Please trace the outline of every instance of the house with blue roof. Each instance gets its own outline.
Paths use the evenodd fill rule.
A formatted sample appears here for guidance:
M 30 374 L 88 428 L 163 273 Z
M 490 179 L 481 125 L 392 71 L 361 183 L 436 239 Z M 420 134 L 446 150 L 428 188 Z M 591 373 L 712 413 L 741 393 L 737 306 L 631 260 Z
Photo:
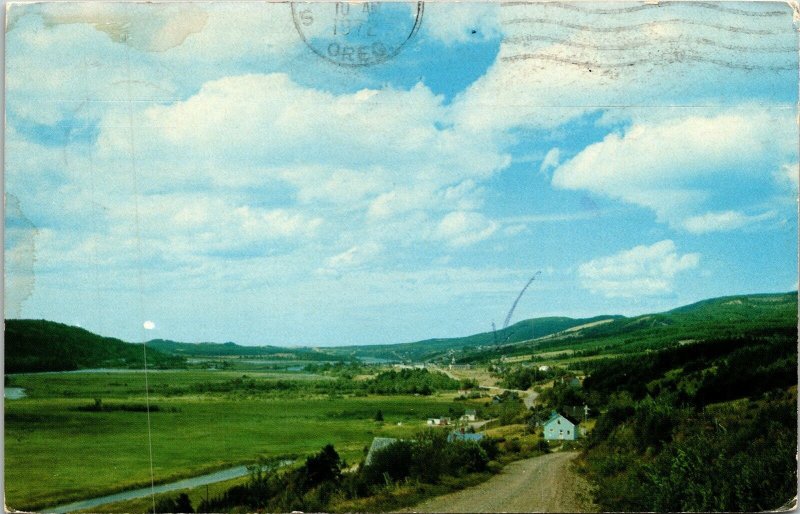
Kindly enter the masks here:
M 545 440 L 576 440 L 579 435 L 578 426 L 579 422 L 571 419 L 558 413 L 553 411 L 550 417 L 543 425 L 543 435 Z

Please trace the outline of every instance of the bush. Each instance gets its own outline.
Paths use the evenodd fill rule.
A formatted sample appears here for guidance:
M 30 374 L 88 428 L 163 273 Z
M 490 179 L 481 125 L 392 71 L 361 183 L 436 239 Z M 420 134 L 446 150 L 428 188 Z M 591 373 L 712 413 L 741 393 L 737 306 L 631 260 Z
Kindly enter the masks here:
M 164 497 L 159 499 L 155 506 L 155 513 L 179 513 L 181 514 L 194 513 L 194 510 L 191 504 L 191 501 L 186 493 L 181 493 L 177 498 L 173 499 L 174 498 Z

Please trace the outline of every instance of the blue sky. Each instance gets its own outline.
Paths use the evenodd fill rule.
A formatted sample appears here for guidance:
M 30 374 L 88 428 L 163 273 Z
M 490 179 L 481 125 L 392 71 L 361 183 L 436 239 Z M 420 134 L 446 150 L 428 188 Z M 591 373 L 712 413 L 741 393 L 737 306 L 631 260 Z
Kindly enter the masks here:
M 789 291 L 797 288 L 797 38 L 789 7 L 777 4 L 588 4 L 572 5 L 426 4 L 420 30 L 389 62 L 362 68 L 344 68 L 319 58 L 298 36 L 287 4 L 59 4 L 12 5 L 7 35 L 6 222 L 6 317 L 45 318 L 134 341 L 158 337 L 189 341 L 235 341 L 245 344 L 316 345 L 385 343 L 471 334 L 501 323 L 519 290 L 536 271 L 542 272 L 517 307 L 515 319 L 553 315 L 639 314 L 728 294 Z

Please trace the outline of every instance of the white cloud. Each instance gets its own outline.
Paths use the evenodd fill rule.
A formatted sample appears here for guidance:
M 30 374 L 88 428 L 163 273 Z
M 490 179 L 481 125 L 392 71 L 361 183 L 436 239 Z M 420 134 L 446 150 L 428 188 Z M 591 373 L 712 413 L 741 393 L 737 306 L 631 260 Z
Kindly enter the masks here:
M 501 131 L 509 127 L 555 128 L 588 113 L 620 108 L 613 113 L 620 118 L 627 119 L 674 105 L 681 111 L 688 106 L 722 105 L 752 93 L 754 84 L 765 93 L 796 76 L 796 36 L 789 22 L 778 28 L 775 17 L 765 16 L 746 17 L 709 8 L 677 4 L 609 14 L 587 6 L 569 6 L 556 2 L 520 3 L 503 5 L 500 14 L 503 38 L 498 57 L 486 73 L 456 99 L 455 122 L 475 131 Z M 699 35 L 698 26 L 707 26 L 710 12 L 714 18 L 713 35 Z M 759 34 L 757 47 L 742 40 L 742 34 L 751 31 Z M 718 30 L 725 23 L 736 30 Z M 791 20 L 791 11 L 786 9 L 785 21 Z M 699 80 L 687 80 L 686 77 L 703 77 Z
M 573 158 L 559 166 L 553 174 L 552 182 L 555 187 L 574 190 L 585 190 L 651 209 L 656 213 L 658 220 L 677 228 L 702 231 L 703 219 L 698 218 L 709 206 L 726 203 L 725 207 L 741 207 L 750 201 L 750 192 L 755 185 L 764 185 L 772 180 L 763 170 L 776 168 L 796 151 L 791 132 L 775 133 L 774 126 L 791 126 L 791 112 L 743 106 L 710 116 L 693 115 L 651 123 L 635 124 L 623 134 L 611 133 L 603 141 L 590 145 Z M 727 222 L 726 229 L 745 225 L 745 217 L 728 214 L 718 219 Z M 739 210 L 728 208 L 725 212 Z
M 551 170 L 557 167 L 560 162 L 560 150 L 557 148 L 551 148 L 547 153 L 542 161 L 539 169 L 540 173 L 547 175 Z
M 735 230 L 757 222 L 773 218 L 776 216 L 776 212 L 772 211 L 757 215 L 748 215 L 738 211 L 729 210 L 718 212 L 708 212 L 704 214 L 687 218 L 683 222 L 683 226 L 689 233 L 698 234 Z
M 798 184 L 800 180 L 800 163 L 795 163 L 791 164 L 783 164 L 774 175 L 779 184 L 790 187 L 794 194 L 797 194 Z
M 664 240 L 649 246 L 642 245 L 613 255 L 592 260 L 580 265 L 577 271 L 583 287 L 596 294 L 601 294 L 609 298 L 621 297 L 628 298 L 669 294 L 673 291 L 674 278 L 678 273 L 698 267 L 700 254 L 696 253 L 678 254 L 676 246 L 672 240 Z
M 376 257 L 383 251 L 383 247 L 377 243 L 367 243 L 354 246 L 343 252 L 329 258 L 326 262 L 327 268 L 335 270 L 345 268 L 349 268 L 363 265 Z
M 496 222 L 489 220 L 481 214 L 476 212 L 455 211 L 448 214 L 439 222 L 434 231 L 433 238 L 445 241 L 450 245 L 458 247 L 474 244 L 488 238 L 497 230 L 498 226 Z
M 204 157 L 192 163 L 192 173 L 222 184 L 259 184 L 270 178 L 286 181 L 297 187 L 299 197 L 308 200 L 320 197 L 320 188 L 333 193 L 326 199 L 346 202 L 396 191 L 405 191 L 399 201 L 415 204 L 426 196 L 471 180 L 484 179 L 508 165 L 510 159 L 488 138 L 436 126 L 448 113 L 442 99 L 421 84 L 407 91 L 390 89 L 364 90 L 351 94 L 336 95 L 296 85 L 285 73 L 228 77 L 204 84 L 200 91 L 185 101 L 151 107 L 135 117 L 134 124 L 141 135 L 137 140 L 137 151 L 153 164 L 152 171 L 163 176 L 163 169 L 173 169 L 185 176 L 183 155 L 189 152 Z M 129 120 L 126 113 L 117 113 L 103 120 L 99 142 L 100 156 L 108 158 L 130 150 Z M 391 150 L 391 167 L 385 161 Z

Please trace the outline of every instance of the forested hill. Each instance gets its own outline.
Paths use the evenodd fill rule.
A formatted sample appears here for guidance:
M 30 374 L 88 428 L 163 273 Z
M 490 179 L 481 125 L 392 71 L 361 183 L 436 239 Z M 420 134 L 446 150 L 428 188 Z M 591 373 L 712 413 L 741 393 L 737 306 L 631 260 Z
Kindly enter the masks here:
M 434 358 L 452 351 L 458 351 L 480 347 L 515 343 L 566 331 L 575 327 L 623 318 L 621 316 L 602 315 L 590 318 L 580 319 L 565 317 L 546 317 L 523 320 L 503 329 L 499 329 L 495 332 L 485 332 L 462 337 L 430 339 L 407 343 L 348 346 L 328 348 L 323 350 L 339 355 L 344 354 L 393 360 L 399 359 L 408 360 L 424 360 Z
M 247 346 L 239 345 L 233 342 L 219 343 L 208 342 L 194 343 L 187 343 L 161 339 L 155 339 L 148 342 L 148 348 L 153 348 L 165 353 L 177 355 L 201 357 L 202 356 L 250 356 L 267 357 L 271 359 L 278 359 L 312 361 L 325 361 L 332 360 L 332 356 L 309 348 L 291 348 L 272 346 Z M 337 357 L 335 360 L 344 360 Z
M 5 373 L 52 371 L 65 371 L 92 368 L 144 368 L 144 355 L 142 345 L 122 341 L 118 339 L 100 336 L 81 328 L 43 320 L 23 320 L 11 319 L 5 321 Z M 186 362 L 183 357 L 169 355 L 153 349 L 147 349 L 147 363 L 149 367 L 160 368 L 181 366 Z
M 585 356 L 607 353 L 635 353 L 720 337 L 739 338 L 759 332 L 770 332 L 776 330 L 797 330 L 798 316 L 798 293 L 787 293 L 742 295 L 709 299 L 665 312 L 629 317 L 617 317 L 607 322 L 578 325 L 571 329 L 513 344 L 508 344 L 466 352 L 458 357 L 461 362 L 483 362 L 503 356 L 523 355 L 535 352 L 569 350 Z

